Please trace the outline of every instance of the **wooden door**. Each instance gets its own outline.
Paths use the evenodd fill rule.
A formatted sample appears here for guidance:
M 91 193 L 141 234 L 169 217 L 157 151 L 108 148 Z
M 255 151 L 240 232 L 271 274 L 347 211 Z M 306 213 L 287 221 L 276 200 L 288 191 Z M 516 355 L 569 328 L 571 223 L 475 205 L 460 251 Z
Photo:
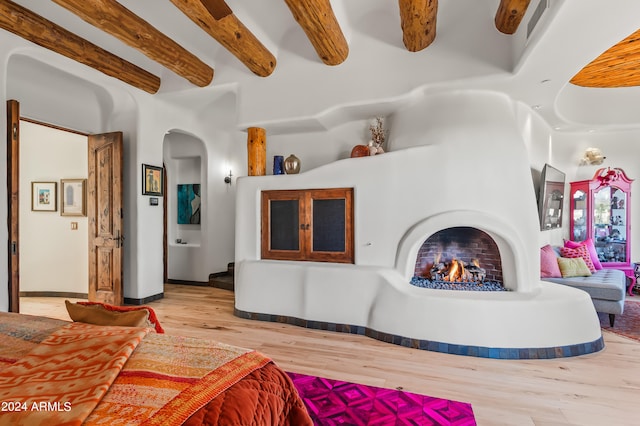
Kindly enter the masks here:
M 102 302 L 117 305 L 123 305 L 122 261 L 123 257 L 123 245 L 122 174 L 123 143 L 121 132 L 109 133 L 89 136 L 88 163 L 87 206 L 89 241 L 89 284 L 88 297 L 90 301 Z
M 19 232 L 19 117 L 19 103 L 15 100 L 9 100 L 7 103 L 7 157 L 8 161 L 7 168 L 8 210 L 9 220 L 9 272 L 9 283 L 8 287 L 9 293 L 9 312 L 19 312 L 19 256 L 18 252 Z

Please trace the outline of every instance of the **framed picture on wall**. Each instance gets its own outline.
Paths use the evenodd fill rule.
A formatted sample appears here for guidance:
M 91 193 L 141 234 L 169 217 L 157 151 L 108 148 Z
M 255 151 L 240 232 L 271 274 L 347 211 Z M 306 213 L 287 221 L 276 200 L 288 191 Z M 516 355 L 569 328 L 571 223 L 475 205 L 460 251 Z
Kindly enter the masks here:
M 53 212 L 57 211 L 57 182 L 32 182 L 32 196 L 31 211 L 44 211 Z
M 142 175 L 143 187 L 142 194 L 145 195 L 159 196 L 163 196 L 163 191 L 164 183 L 163 181 L 164 175 L 162 167 L 158 167 L 145 164 L 142 164 Z
M 178 200 L 177 205 L 178 209 L 177 214 L 177 220 L 178 224 L 200 224 L 201 184 L 177 184 L 177 196 Z
M 86 216 L 86 179 L 62 179 L 60 183 L 61 199 L 60 215 L 64 216 Z

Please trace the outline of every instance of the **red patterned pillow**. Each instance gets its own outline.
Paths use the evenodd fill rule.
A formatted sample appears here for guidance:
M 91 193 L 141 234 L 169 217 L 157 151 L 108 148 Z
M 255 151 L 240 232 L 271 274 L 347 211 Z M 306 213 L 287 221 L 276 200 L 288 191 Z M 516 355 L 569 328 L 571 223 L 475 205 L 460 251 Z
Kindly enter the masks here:
M 594 244 L 593 240 L 594 239 L 590 238 L 581 242 L 576 242 L 568 240 L 565 240 L 564 246 L 570 248 L 575 248 L 581 246 L 586 246 L 590 254 L 590 257 L 596 270 L 600 270 L 603 269 L 596 250 Z
M 591 257 L 587 247 L 583 245 L 575 248 L 563 247 L 560 248 L 561 252 L 561 256 L 567 258 L 576 258 L 580 257 L 584 259 L 585 263 L 591 272 L 594 273 L 596 269 L 591 259 Z

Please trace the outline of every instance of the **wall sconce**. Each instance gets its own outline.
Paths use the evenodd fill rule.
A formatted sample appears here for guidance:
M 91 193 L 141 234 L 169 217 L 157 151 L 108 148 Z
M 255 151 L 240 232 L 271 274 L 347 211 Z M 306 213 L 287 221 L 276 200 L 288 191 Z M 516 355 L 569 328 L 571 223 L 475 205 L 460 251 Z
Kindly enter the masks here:
M 228 176 L 225 176 L 224 178 L 224 182 L 227 184 L 231 185 L 232 181 L 232 172 L 230 169 L 229 172 Z

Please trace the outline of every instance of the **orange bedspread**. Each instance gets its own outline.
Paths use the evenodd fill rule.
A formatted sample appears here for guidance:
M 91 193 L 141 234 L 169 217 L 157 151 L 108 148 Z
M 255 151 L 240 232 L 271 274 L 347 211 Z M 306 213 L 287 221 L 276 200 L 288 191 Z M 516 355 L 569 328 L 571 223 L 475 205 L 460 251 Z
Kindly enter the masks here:
M 38 403 L 37 407 L 25 405 L 26 410 L 4 410 L 0 415 L 0 424 L 48 424 L 81 424 L 100 424 L 104 425 L 133 424 L 191 425 L 215 424 L 303 426 L 313 424 L 288 375 L 262 355 L 254 351 L 205 340 L 157 334 L 146 329 L 92 326 L 40 317 L 0 312 L 0 379 L 1 401 L 6 403 L 14 399 L 30 397 Z M 74 399 L 79 389 L 92 387 L 97 391 L 84 399 Z M 104 382 L 86 386 L 85 379 L 95 372 Z M 89 399 L 95 407 L 89 410 Z M 125 362 L 127 351 L 131 355 Z M 91 346 L 98 350 L 89 352 Z M 27 372 L 34 365 L 36 370 Z M 113 329 L 124 330 L 121 334 Z
M 79 323 L 71 323 L 57 330 L 22 358 L 0 371 L 0 401 L 10 404 L 0 417 L 0 425 L 24 425 L 33 426 L 42 424 L 79 425 L 83 422 L 103 397 L 134 350 L 149 331 L 145 329 L 121 327 L 100 327 Z
M 111 387 L 109 391 L 87 420 L 86 424 L 107 424 L 111 426 L 130 424 L 169 425 L 181 424 L 207 403 L 248 374 L 270 362 L 268 358 L 254 351 L 206 340 L 157 334 L 151 333 L 141 343 Z

